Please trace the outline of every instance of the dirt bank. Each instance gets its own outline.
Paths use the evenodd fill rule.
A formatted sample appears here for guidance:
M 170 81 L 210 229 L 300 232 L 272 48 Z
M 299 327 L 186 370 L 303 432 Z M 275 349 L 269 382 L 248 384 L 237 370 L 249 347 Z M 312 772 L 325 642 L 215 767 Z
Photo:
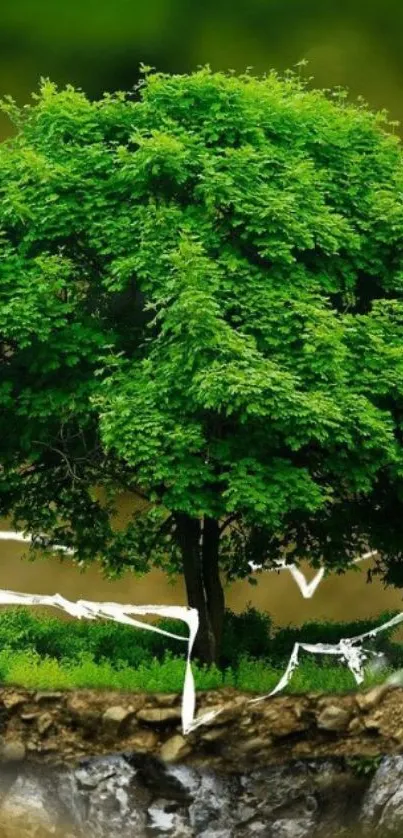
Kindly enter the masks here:
M 403 753 L 403 688 L 378 687 L 366 692 L 341 695 L 318 694 L 279 696 L 250 705 L 251 695 L 229 690 L 200 693 L 197 700 L 197 715 L 209 708 L 222 707 L 223 711 L 217 718 L 183 738 L 181 727 L 181 695 L 150 695 L 103 691 L 77 690 L 58 692 L 41 692 L 9 687 L 0 689 L 0 759 L 3 764 L 30 761 L 69 763 L 88 755 L 95 756 L 115 752 L 135 751 L 158 756 L 168 762 L 178 761 L 196 766 L 205 765 L 228 771 L 239 770 L 239 766 L 285 762 L 295 758 L 337 756 L 368 756 Z

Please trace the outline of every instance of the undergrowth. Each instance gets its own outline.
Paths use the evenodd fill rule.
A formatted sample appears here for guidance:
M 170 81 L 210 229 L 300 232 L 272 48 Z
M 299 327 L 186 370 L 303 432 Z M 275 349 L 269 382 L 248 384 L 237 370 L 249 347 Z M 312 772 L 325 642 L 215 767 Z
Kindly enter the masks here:
M 181 692 L 185 671 L 185 645 L 152 632 L 143 632 L 111 622 L 87 623 L 61 621 L 56 617 L 38 617 L 23 608 L 14 608 L 0 613 L 0 681 L 4 684 L 12 684 L 37 689 L 61 689 L 84 688 L 155 692 Z M 323 623 L 307 623 L 301 627 L 274 628 L 269 616 L 249 608 L 240 616 L 227 611 L 221 665 L 208 668 L 194 661 L 192 666 L 197 690 L 203 690 L 234 687 L 239 690 L 263 695 L 272 691 L 282 677 L 295 641 L 335 643 L 342 637 L 354 636 L 368 630 L 390 618 L 391 614 L 383 614 L 375 619 L 347 624 Z M 300 666 L 296 669 L 286 691 L 295 693 L 312 692 L 345 692 L 356 688 L 354 677 L 344 665 L 327 656 L 313 657 L 302 654 Z M 387 654 L 390 672 L 403 663 L 402 646 L 391 641 L 391 632 L 380 634 L 371 647 Z M 186 636 L 186 626 L 176 621 L 159 621 L 159 626 Z M 388 672 L 367 675 L 364 686 L 380 683 Z

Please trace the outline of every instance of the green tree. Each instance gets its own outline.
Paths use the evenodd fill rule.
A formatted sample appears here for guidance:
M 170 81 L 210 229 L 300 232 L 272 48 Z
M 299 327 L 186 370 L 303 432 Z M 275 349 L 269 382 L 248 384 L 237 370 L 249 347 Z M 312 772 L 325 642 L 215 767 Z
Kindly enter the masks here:
M 402 585 L 403 271 L 403 153 L 385 114 L 373 114 L 362 104 L 350 105 L 343 91 L 315 92 L 295 75 L 258 77 L 200 71 L 173 77 L 143 68 L 144 79 L 131 93 L 106 94 L 96 103 L 70 86 L 61 91 L 44 79 L 32 105 L 19 108 L 10 97 L 1 104 L 14 123 L 15 135 L 0 146 L 0 464 L 0 511 L 35 536 L 34 551 L 56 543 L 74 547 L 81 566 L 97 558 L 110 577 L 130 569 L 141 573 L 153 566 L 184 573 L 189 603 L 200 611 L 198 655 L 208 662 L 217 658 L 225 606 L 220 571 L 230 578 L 250 576 L 249 560 L 268 566 L 284 551 L 340 571 L 367 545 L 379 549 L 379 573 Z M 145 499 L 123 531 L 114 530 L 110 518 L 116 492 L 129 489 Z M 93 493 L 100 484 L 106 489 L 106 503 Z

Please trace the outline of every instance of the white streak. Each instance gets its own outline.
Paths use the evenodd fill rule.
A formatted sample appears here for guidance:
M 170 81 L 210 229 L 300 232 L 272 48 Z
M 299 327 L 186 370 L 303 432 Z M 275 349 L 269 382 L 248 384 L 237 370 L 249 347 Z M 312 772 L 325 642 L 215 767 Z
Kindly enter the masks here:
M 252 562 L 248 563 L 253 573 L 257 570 L 264 570 L 264 572 L 288 570 L 298 586 L 301 593 L 304 598 L 312 598 L 315 592 L 323 578 L 325 573 L 325 568 L 321 567 L 312 580 L 308 583 L 304 573 L 293 563 L 287 564 L 285 558 L 275 560 L 275 567 L 263 568 L 263 565 L 258 565 Z M 371 551 L 363 555 L 354 559 L 352 563 L 355 564 L 372 557 L 376 555 L 378 551 Z
M 43 605 L 56 607 L 79 619 L 83 618 L 90 619 L 102 618 L 158 633 L 188 643 L 185 677 L 182 695 L 182 727 L 184 735 L 215 718 L 223 711 L 209 711 L 195 720 L 196 697 L 194 681 L 191 665 L 191 656 L 199 625 L 198 611 L 189 607 L 148 605 L 138 606 L 108 602 L 99 603 L 83 600 L 71 602 L 63 598 L 60 594 L 50 595 L 36 595 L 0 590 L 0 604 L 11 605 Z M 252 699 L 247 703 L 255 703 L 271 697 L 286 687 L 299 663 L 299 650 L 303 650 L 314 654 L 329 654 L 337 656 L 344 660 L 355 678 L 357 685 L 364 680 L 363 663 L 368 657 L 370 653 L 362 647 L 362 642 L 367 638 L 372 638 L 381 631 L 395 626 L 403 621 L 403 611 L 400 614 L 373 630 L 352 638 L 341 638 L 337 644 L 313 644 L 295 643 L 286 670 L 274 689 L 267 695 Z M 321 568 L 310 583 L 295 564 L 286 564 L 286 559 L 278 559 L 275 566 L 265 570 L 288 570 L 296 582 L 304 598 L 311 598 L 324 576 L 325 568 Z M 189 637 L 185 638 L 133 618 L 131 614 L 142 616 L 149 614 L 185 621 L 189 628 Z M 32 542 L 32 537 L 18 532 L 0 532 L 0 540 L 15 540 L 26 543 Z M 371 551 L 355 559 L 354 564 L 376 555 L 376 551 Z M 63 550 L 70 555 L 75 552 L 62 546 L 53 546 L 53 549 Z M 250 562 L 250 568 L 254 571 L 263 567 Z M 360 644 L 361 648 L 356 648 L 356 644 Z
M 192 729 L 196 701 L 194 680 L 191 665 L 191 655 L 198 628 L 199 620 L 197 610 L 186 607 L 176 606 L 164 606 L 150 605 L 138 606 L 115 603 L 100 603 L 81 600 L 75 602 L 71 602 L 63 598 L 60 594 L 51 595 L 37 595 L 1 590 L 0 595 L 0 604 L 7 605 L 39 605 L 56 607 L 77 618 L 95 619 L 99 617 L 155 632 L 179 640 L 188 644 L 188 649 L 184 684 L 182 696 L 182 728 L 185 735 Z M 135 619 L 127 614 L 145 615 L 149 614 L 185 621 L 189 628 L 189 637 L 185 638 Z

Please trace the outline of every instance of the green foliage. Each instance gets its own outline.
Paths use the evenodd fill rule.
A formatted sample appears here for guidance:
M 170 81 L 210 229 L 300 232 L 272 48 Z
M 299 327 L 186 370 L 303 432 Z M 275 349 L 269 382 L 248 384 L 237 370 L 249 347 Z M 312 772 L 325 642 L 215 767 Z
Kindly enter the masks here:
M 383 114 L 374 114 L 339 97 L 308 89 L 297 75 L 256 77 L 211 72 L 207 67 L 185 77 L 148 72 L 134 93 L 107 94 L 95 103 L 69 85 L 63 91 L 44 79 L 32 106 L 20 109 L 8 99 L 2 106 L 18 126 L 17 135 L 0 147 L 0 343 L 0 512 L 12 514 L 15 525 L 75 547 L 81 564 L 98 557 L 111 577 L 129 568 L 144 573 L 152 563 L 174 573 L 182 568 L 175 536 L 175 515 L 208 516 L 233 525 L 223 530 L 220 564 L 229 576 L 248 576 L 250 558 L 269 564 L 283 546 L 293 546 L 295 555 L 341 568 L 368 543 L 381 550 L 380 570 L 403 585 L 401 554 L 403 324 L 402 279 L 403 168 L 401 147 Z M 115 533 L 110 522 L 114 491 L 139 488 L 151 505 L 136 514 L 123 532 Z M 110 494 L 107 508 L 94 499 L 92 488 L 101 482 Z
M 124 663 L 112 663 L 106 660 L 97 663 L 89 652 L 83 652 L 75 659 L 57 659 L 46 655 L 42 657 L 32 650 L 16 652 L 4 648 L 0 653 L 0 681 L 5 684 L 19 685 L 32 689 L 68 689 L 75 688 L 114 689 L 127 691 L 162 692 L 182 692 L 185 671 L 185 660 L 167 653 L 162 660 L 152 659 L 133 668 Z M 264 695 L 274 689 L 283 674 L 283 670 L 275 668 L 265 661 L 253 660 L 245 657 L 240 659 L 237 670 L 227 669 L 223 672 L 216 666 L 201 666 L 196 663 L 192 667 L 197 691 L 232 687 L 242 691 Z M 353 676 L 345 667 L 332 665 L 321 667 L 317 663 L 306 660 L 298 668 L 286 690 L 291 693 L 316 692 L 345 692 L 356 688 Z M 366 678 L 364 688 L 380 682 L 381 677 Z
M 357 776 L 372 776 L 377 770 L 380 765 L 384 755 L 376 755 L 378 756 L 361 757 L 361 756 L 346 758 L 346 766 L 351 769 Z
M 383 612 L 375 617 L 347 622 L 328 621 L 309 621 L 300 626 L 277 627 L 267 654 L 273 665 L 286 665 L 292 649 L 296 642 L 302 642 L 310 644 L 322 643 L 329 644 L 336 644 L 342 638 L 358 636 L 367 632 L 385 623 L 399 612 Z M 381 632 L 374 638 L 366 642 L 372 650 L 384 653 L 388 658 L 392 666 L 398 667 L 403 661 L 403 648 L 401 644 L 395 643 L 391 640 L 393 633 L 396 629 L 392 628 Z
M 111 622 L 95 621 L 62 621 L 56 617 L 40 616 L 31 613 L 25 608 L 12 608 L 0 611 L 0 649 L 7 649 L 13 653 L 32 652 L 42 659 L 51 658 L 59 662 L 75 662 L 83 656 L 89 655 L 95 665 L 106 663 L 111 666 L 127 666 L 134 669 L 150 665 L 153 660 L 162 663 L 167 654 L 176 657 L 184 652 L 186 647 L 176 640 L 151 632 L 136 630 L 131 627 Z M 296 642 L 336 644 L 340 638 L 357 636 L 378 626 L 395 614 L 385 612 L 373 618 L 346 623 L 311 621 L 300 626 L 274 627 L 268 614 L 259 612 L 249 606 L 242 614 L 235 614 L 227 610 L 225 616 L 223 638 L 219 663 L 220 670 L 236 672 L 242 661 L 261 661 L 265 665 L 277 670 L 287 665 L 293 647 Z M 384 631 L 371 641 L 371 648 L 386 655 L 392 668 L 403 668 L 403 647 L 401 643 L 392 643 L 390 631 Z M 164 619 L 156 622 L 160 628 L 187 637 L 188 629 L 182 622 Z M 325 657 L 316 660 L 315 666 L 323 667 L 327 665 Z
M 162 661 L 167 653 L 176 655 L 187 648 L 177 641 L 153 632 L 137 631 L 131 627 L 111 622 L 95 621 L 72 621 L 67 623 L 55 617 L 40 617 L 31 613 L 25 608 L 13 608 L 0 612 L 0 649 L 7 648 L 17 652 L 30 650 L 42 657 L 48 656 L 57 660 L 75 660 L 83 654 L 89 654 L 96 664 L 106 661 L 115 666 L 117 662 L 136 668 L 143 664 L 148 664 L 154 659 Z M 272 646 L 270 633 L 271 621 L 268 615 L 260 613 L 250 607 L 243 614 L 237 615 L 226 611 L 220 662 L 221 668 L 236 667 L 241 657 L 260 658 L 268 657 Z M 188 631 L 183 622 L 165 619 L 156 623 L 161 628 L 187 638 Z
M 179 643 L 151 632 L 138 632 L 127 626 L 111 623 L 71 622 L 67 623 L 56 618 L 34 616 L 24 608 L 14 608 L 0 613 L 0 682 L 36 689 L 76 688 L 111 689 L 154 692 L 178 692 L 182 690 L 185 668 L 185 654 L 180 654 Z M 280 680 L 296 639 L 308 642 L 336 642 L 342 637 L 353 636 L 379 625 L 389 614 L 380 615 L 375 619 L 347 624 L 307 623 L 298 628 L 273 629 L 269 616 L 249 608 L 241 615 L 226 612 L 223 642 L 219 666 L 202 666 L 195 660 L 192 665 L 197 690 L 229 687 L 260 694 L 269 693 Z M 297 693 L 312 691 L 342 692 L 357 689 L 352 673 L 341 662 L 336 666 L 332 660 L 303 656 L 286 691 Z M 403 653 L 401 644 L 390 644 L 388 632 L 373 648 L 387 653 L 391 670 L 402 665 Z M 182 623 L 163 619 L 157 625 L 173 632 L 185 634 Z M 363 687 L 368 687 L 382 681 L 386 673 L 372 674 L 367 672 Z M 391 650 L 395 650 L 397 660 L 393 660 Z

